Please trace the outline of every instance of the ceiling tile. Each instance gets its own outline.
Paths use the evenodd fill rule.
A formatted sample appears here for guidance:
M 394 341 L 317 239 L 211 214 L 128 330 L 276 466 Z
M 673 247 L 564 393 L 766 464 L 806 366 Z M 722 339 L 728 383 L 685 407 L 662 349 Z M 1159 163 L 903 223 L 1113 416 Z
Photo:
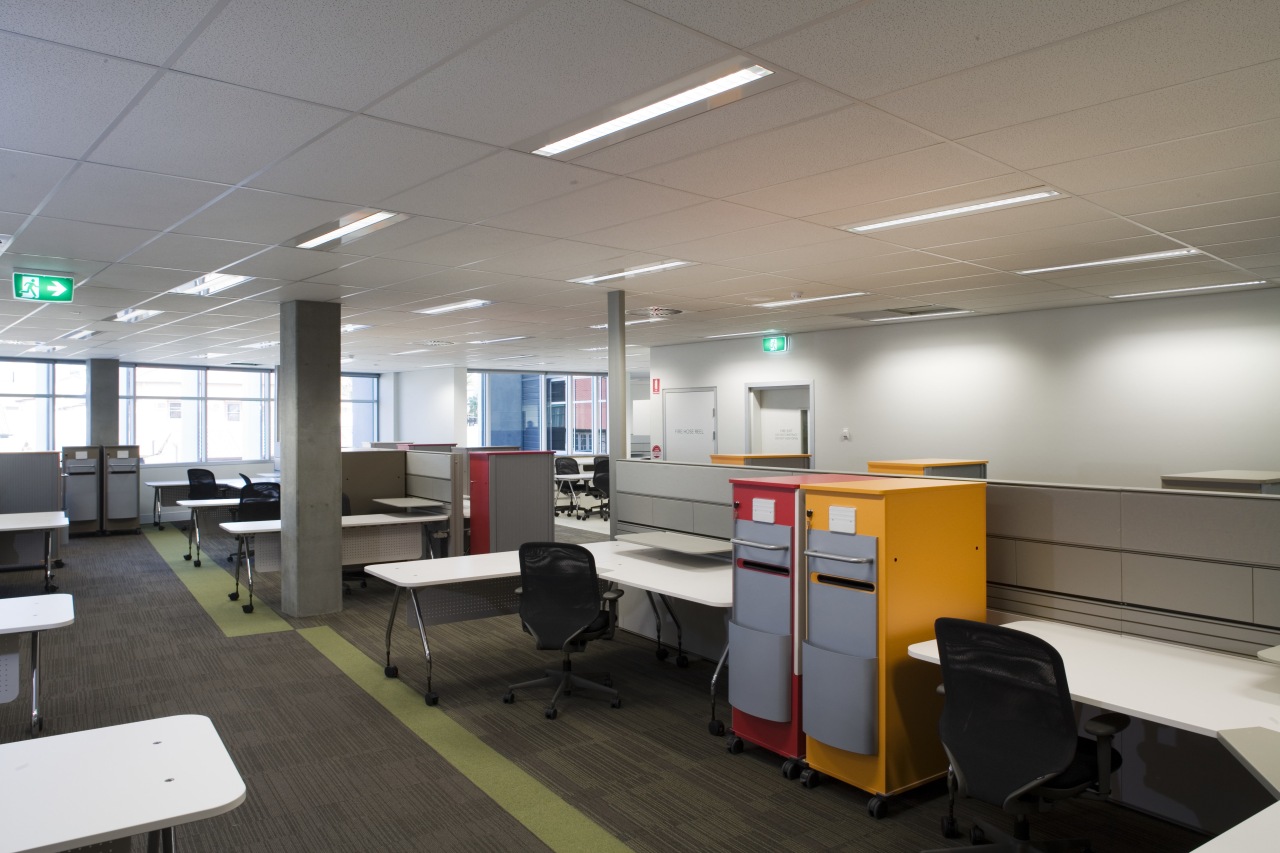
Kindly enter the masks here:
M 1179 231 L 1223 223 L 1244 222 L 1280 216 L 1280 193 L 1271 193 L 1252 197 L 1197 205 L 1152 213 L 1133 216 L 1134 220 L 1153 229 L 1164 232 Z
M 69 221 L 47 217 L 35 217 L 14 240 L 11 249 L 25 254 L 92 261 L 114 261 L 128 254 L 156 235 L 156 232 L 138 229 Z
M 487 224 L 497 227 L 557 237 L 572 237 L 590 230 L 633 221 L 656 214 L 691 206 L 704 200 L 694 195 L 654 184 L 623 178 L 616 178 L 574 193 L 534 204 L 520 210 L 490 218 Z
M 140 301 L 180 285 L 191 279 L 189 271 L 176 270 L 117 263 L 110 266 L 93 276 L 88 283 L 99 288 L 113 288 L 134 291 Z
M 126 260 L 132 264 L 207 272 L 211 272 L 267 249 L 264 245 L 175 234 L 162 234 L 154 240 L 128 256 Z
M 1218 171 L 1162 182 L 1097 193 L 1087 196 L 1088 200 L 1118 214 L 1129 215 L 1159 211 L 1280 192 L 1280 161 Z
M 439 271 L 442 267 L 412 262 L 380 258 L 368 258 L 351 263 L 341 268 L 312 276 L 308 281 L 329 284 L 347 285 L 365 288 L 374 288 L 420 278 Z
M 550 238 L 476 225 L 457 227 L 446 233 L 385 253 L 386 257 L 450 266 L 462 266 L 480 262 L 504 253 L 518 251 L 553 242 Z
M 101 53 L 158 65 L 164 62 L 182 42 L 187 35 L 216 4 L 216 0 L 132 0 L 128 3 L 87 4 L 79 0 L 41 0 L 37 3 L 7 3 L 0 6 L 0 29 L 75 46 Z
M 955 206 L 992 197 L 1039 188 L 1038 182 L 1022 173 L 1012 172 L 1003 175 L 919 192 L 914 194 L 834 209 L 807 217 L 809 221 L 835 228 L 899 217 L 943 207 Z M 880 232 L 869 232 L 869 236 L 880 239 L 880 234 L 891 235 L 896 229 Z
M 83 162 L 62 184 L 42 211 L 42 216 L 164 231 L 178 221 L 192 214 L 229 189 L 223 185 Z
M 840 240 L 843 233 L 829 228 L 795 220 L 784 220 L 772 224 L 740 230 L 687 242 L 674 243 L 655 248 L 654 252 L 672 257 L 702 262 L 714 262 L 740 257 L 748 253 L 758 254 Z
M 1081 199 L 1063 197 L 970 215 L 915 224 L 876 232 L 876 238 L 888 243 L 914 248 L 945 247 L 952 244 L 1111 218 L 1107 212 Z
M 238 189 L 174 228 L 177 232 L 196 236 L 265 244 L 275 244 L 292 239 L 329 221 L 335 221 L 352 210 L 349 205 L 248 189 Z M 381 233 L 397 230 L 393 227 L 377 232 L 371 239 Z
M 368 110 L 369 114 L 505 147 L 638 95 L 730 55 L 731 49 L 619 0 L 552 0 L 535 13 L 524 17 L 468 49 Z
M 0 199 L 0 207 L 11 213 L 28 214 L 34 212 L 36 208 L 75 164 L 72 160 L 0 149 L 0 184 L 4 189 Z
M 297 281 L 301 281 L 358 261 L 363 258 L 332 252 L 276 247 L 224 269 L 225 273 Z
M 633 0 L 635 4 L 649 9 L 658 14 L 735 46 L 744 47 L 795 28 L 851 4 L 848 0 L 792 0 L 782 5 L 773 0 L 725 0 L 712 4 L 690 3 L 685 0 Z
M 417 186 L 423 182 L 493 153 L 495 149 L 463 140 L 363 116 L 357 116 L 273 166 L 249 184 L 253 187 L 368 206 Z
M 932 248 L 934 253 L 959 260 L 989 262 L 988 259 L 998 259 L 1030 252 L 1053 251 L 1072 246 L 1085 246 L 1134 238 L 1161 239 L 1152 236 L 1147 229 L 1123 219 L 1114 217 L 958 243 Z M 1028 268 L 1042 264 L 1031 262 L 1013 268 Z M 1000 262 L 1000 268 L 1011 268 Z M 1132 254 L 1142 250 L 1135 249 Z M 1118 250 L 1117 255 L 1125 253 Z M 1161 245 L 1167 247 L 1167 242 Z
M 712 201 L 611 227 L 587 232 L 579 236 L 584 241 L 642 251 L 677 240 L 716 236 L 731 232 L 749 229 L 777 222 L 783 218 L 779 215 L 721 201 Z

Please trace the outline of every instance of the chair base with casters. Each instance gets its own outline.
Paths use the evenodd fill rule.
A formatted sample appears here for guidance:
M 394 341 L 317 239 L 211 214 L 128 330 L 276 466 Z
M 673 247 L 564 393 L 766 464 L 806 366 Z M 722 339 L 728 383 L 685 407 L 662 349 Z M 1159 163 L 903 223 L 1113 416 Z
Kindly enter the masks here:
M 614 708 L 621 708 L 622 701 L 618 691 L 611 686 L 612 682 L 608 675 L 596 675 L 600 680 L 594 680 L 584 675 L 575 674 L 566 654 L 561 670 L 547 669 L 545 677 L 509 686 L 502 699 L 505 704 L 512 704 L 516 700 L 514 691 L 532 688 L 554 687 L 555 690 L 544 710 L 547 719 L 556 719 L 558 713 L 556 702 L 563 695 L 570 695 L 575 689 L 602 694 L 611 698 L 610 706 Z

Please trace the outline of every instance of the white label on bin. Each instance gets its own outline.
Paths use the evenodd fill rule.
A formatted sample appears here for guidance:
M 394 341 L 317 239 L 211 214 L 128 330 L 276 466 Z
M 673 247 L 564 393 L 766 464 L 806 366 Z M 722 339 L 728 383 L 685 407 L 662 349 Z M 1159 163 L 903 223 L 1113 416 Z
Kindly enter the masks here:
M 88 455 L 87 451 L 75 451 L 75 459 L 87 459 Z
M 124 459 L 129 458 L 128 450 L 117 450 L 117 458 Z
M 828 526 L 830 531 L 839 533 L 856 534 L 856 507 L 833 505 L 829 507 Z
M 755 522 L 772 524 L 775 520 L 775 501 L 771 499 L 753 498 L 752 503 L 752 520 Z

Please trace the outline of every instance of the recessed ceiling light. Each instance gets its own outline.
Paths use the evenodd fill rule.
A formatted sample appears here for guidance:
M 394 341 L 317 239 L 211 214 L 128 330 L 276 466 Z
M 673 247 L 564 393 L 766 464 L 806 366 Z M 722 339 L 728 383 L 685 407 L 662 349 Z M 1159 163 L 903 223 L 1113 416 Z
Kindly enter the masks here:
M 729 90 L 740 87 L 772 74 L 772 70 L 756 65 L 748 67 L 656 102 L 542 147 L 531 153 L 546 156 L 552 156 L 669 113 Z
M 100 333 L 92 330 L 80 330 L 63 336 L 66 339 L 81 341 L 91 338 Z
M 1183 248 L 1185 249 L 1170 250 L 1089 262 L 1034 269 L 1015 271 L 1019 275 L 1031 275 L 1056 271 L 1099 266 L 1135 263 L 1190 256 L 1200 254 L 1200 250 L 1193 248 Z
M 211 273 L 197 278 L 172 289 L 168 292 L 201 296 L 208 296 L 252 280 L 253 277 L 215 273 Z
M 735 337 L 757 335 L 765 335 L 778 333 L 781 330 L 775 329 L 767 329 L 765 330 L 731 333 L 704 336 L 704 339 L 714 339 Z
M 641 266 L 623 271 L 595 276 L 590 276 L 568 280 L 570 283 L 591 284 L 603 281 L 654 273 L 673 268 L 695 265 L 695 262 L 679 260 L 670 260 L 659 263 Z
M 118 322 L 133 323 L 156 316 L 165 312 L 158 310 L 131 308 L 119 312 L 110 319 Z
M 354 355 L 350 354 L 341 354 L 339 361 L 340 364 L 349 363 L 355 360 Z
M 483 344 L 488 344 L 526 339 L 530 336 L 512 336 L 496 339 L 478 340 L 470 341 L 467 343 L 476 345 Z
M 345 324 L 339 327 L 340 334 L 345 334 L 370 328 L 370 325 L 350 324 Z
M 659 322 L 665 318 L 657 317 L 627 321 L 623 324 L 626 326 Z M 587 327 L 594 330 L 609 328 L 608 327 L 608 323 L 603 324 L 598 324 Z
M 413 350 L 403 351 L 391 353 L 395 356 L 399 356 L 422 353 L 427 351 L 427 349 L 415 349 Z
M 607 346 L 599 346 L 601 347 L 581 348 L 580 352 L 581 351 L 591 352 L 598 351 L 604 351 L 610 348 Z M 631 344 L 627 344 L 625 348 L 631 348 L 638 347 L 641 345 Z
M 761 303 L 757 303 L 756 307 L 772 308 L 776 308 L 822 301 L 832 300 L 863 296 L 868 295 L 864 292 L 854 292 L 843 294 L 805 298 L 799 298 Z
M 1109 298 L 1117 299 L 1183 293 L 1266 284 L 1267 280 L 1258 280 L 1225 284 L 1198 286 L 1143 292 L 1111 295 Z
M 417 309 L 413 312 L 428 315 L 437 315 L 457 311 L 483 307 L 492 304 L 490 301 L 478 299 L 470 299 L 462 301 L 448 304 L 431 308 Z
M 260 349 L 264 349 L 274 347 L 279 345 L 279 341 L 270 340 L 272 341 L 261 341 L 249 344 L 243 345 L 239 348 Z
M 842 226 L 842 229 L 856 233 L 863 233 L 957 216 L 967 215 L 1060 196 L 1059 192 L 1045 188 L 1022 192 L 1017 194 L 986 199 L 949 207 L 939 208 L 889 219 L 854 225 Z
M 22 346 L 27 347 L 39 345 L 42 342 L 36 341 L 10 340 L 9 339 L 0 339 L 0 345 Z
M 954 316 L 975 313 L 971 310 L 948 310 L 921 314 L 916 316 L 887 317 L 873 318 L 868 319 L 871 322 L 894 322 L 931 319 L 938 317 Z
M 516 355 L 493 358 L 489 360 L 514 360 L 525 359 L 535 357 L 534 354 L 524 354 L 520 355 Z
M 225 357 L 231 355 L 230 353 L 208 352 L 210 353 L 200 354 L 189 356 L 192 359 L 208 359 Z
M 335 241 L 383 222 L 397 216 L 404 216 L 388 211 L 378 211 L 361 216 L 350 222 L 329 229 L 318 235 L 305 240 L 296 244 L 296 248 L 311 249 Z
M 58 351 L 66 348 L 66 346 L 56 345 L 39 344 L 29 348 L 26 352 L 41 353 L 49 353 Z
M 443 340 L 425 340 L 423 341 L 411 342 L 412 344 L 423 347 L 432 348 L 450 346 L 454 345 L 455 342 Z

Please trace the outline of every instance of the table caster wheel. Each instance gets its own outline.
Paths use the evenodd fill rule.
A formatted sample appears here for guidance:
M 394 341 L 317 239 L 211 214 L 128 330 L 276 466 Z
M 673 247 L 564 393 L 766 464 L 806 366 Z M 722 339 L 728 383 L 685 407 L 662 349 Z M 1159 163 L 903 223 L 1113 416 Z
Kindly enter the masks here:
M 238 591 L 228 594 L 228 600 L 235 601 L 239 599 L 239 595 Z
M 722 736 L 725 732 L 725 727 L 724 722 L 714 719 L 708 723 L 708 731 L 713 736 Z
M 165 529 L 164 525 L 157 525 L 157 530 L 163 530 Z
M 621 697 L 614 697 L 610 704 L 612 708 L 620 708 L 622 705 L 622 701 Z
M 941 819 L 941 831 L 943 836 L 950 839 L 957 838 L 961 836 L 958 826 L 958 822 L 954 816 L 943 816 Z
M 188 554 L 184 556 L 184 561 L 188 561 L 192 560 L 192 555 Z
M 658 660 L 662 661 L 666 660 L 669 655 L 669 651 L 664 647 L 661 647 L 656 650 L 655 655 Z
M 197 568 L 201 566 L 201 562 L 200 560 L 196 560 L 193 562 L 193 566 Z
M 48 584 L 50 585 L 46 585 L 45 590 L 46 593 L 52 593 L 57 591 L 59 587 L 56 585 Z
M 687 668 L 689 664 L 689 660 L 687 656 L 683 654 L 679 654 L 676 659 L 676 664 L 678 668 Z
M 394 678 L 398 677 L 398 667 L 394 665 L 389 665 L 384 668 L 384 675 L 388 678 Z
M 745 743 L 742 738 L 735 735 L 731 735 L 727 738 L 726 745 L 727 751 L 732 754 L 739 754 L 743 752 L 745 748 Z
M 506 704 L 513 704 L 515 700 L 514 693 L 511 691 L 507 691 L 502 697 L 502 702 Z
M 245 604 L 247 605 L 242 605 L 242 609 L 244 613 L 248 614 L 254 612 L 254 605 L 250 604 Z
M 436 706 L 438 702 L 438 694 L 434 692 L 427 692 L 424 696 L 424 701 L 427 706 Z
M 789 780 L 794 780 L 799 777 L 803 769 L 802 763 L 796 759 L 788 759 L 782 763 L 781 771 L 783 776 Z
M 557 715 L 557 709 L 554 707 L 547 707 L 544 711 L 544 715 L 547 719 L 552 720 L 556 719 Z
M 804 788 L 811 789 L 817 787 L 821 781 L 821 774 L 812 768 L 807 768 L 801 772 L 799 779 Z
M 883 819 L 888 814 L 888 803 L 885 798 L 878 796 L 873 796 L 868 802 L 868 814 L 873 818 L 877 820 Z
M 971 845 L 979 845 L 987 843 L 987 839 L 984 831 L 979 826 L 975 825 L 971 829 L 969 834 Z
M 56 559 L 53 563 L 54 568 L 58 568 L 59 569 L 64 568 L 65 565 L 63 559 Z

